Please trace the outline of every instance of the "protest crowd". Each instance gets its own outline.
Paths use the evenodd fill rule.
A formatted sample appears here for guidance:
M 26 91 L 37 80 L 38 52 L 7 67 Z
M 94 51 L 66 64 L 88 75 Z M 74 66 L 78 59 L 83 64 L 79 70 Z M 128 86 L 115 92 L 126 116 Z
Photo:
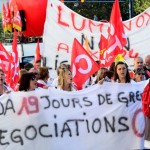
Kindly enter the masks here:
M 131 60 L 133 60 L 132 69 L 130 68 L 128 64 L 124 58 L 121 54 L 123 48 L 126 44 L 126 40 L 123 35 L 120 40 L 121 48 L 118 45 L 119 49 L 115 48 L 113 57 L 110 61 L 105 59 L 104 55 L 100 55 L 100 60 L 94 60 L 76 39 L 74 39 L 74 43 L 71 51 L 76 51 L 76 46 L 78 46 L 78 50 L 85 56 L 81 58 L 85 58 L 87 62 L 82 64 L 84 64 L 82 69 L 82 65 L 76 66 L 75 65 L 76 71 L 79 70 L 81 71 L 75 73 L 74 66 L 76 61 L 80 62 L 81 57 L 77 61 L 75 54 L 76 53 L 72 53 L 71 63 L 60 63 L 56 69 L 56 77 L 51 77 L 51 71 L 48 66 L 43 66 L 42 61 L 43 61 L 39 51 L 39 49 L 37 49 L 33 63 L 28 62 L 23 66 L 20 65 L 17 50 L 17 36 L 16 36 L 18 28 L 14 29 L 14 37 L 12 45 L 13 49 L 11 57 L 0 42 L 0 46 L 5 56 L 1 52 L 0 55 L 1 62 L 0 65 L 0 101 L 2 101 L 5 95 L 17 92 L 22 92 L 29 93 L 34 91 L 37 92 L 41 92 L 44 90 L 52 90 L 54 89 L 60 91 L 57 93 L 64 91 L 70 93 L 78 91 L 87 90 L 92 87 L 99 84 L 101 88 L 106 83 L 113 83 L 126 86 L 126 84 L 134 85 L 139 86 L 138 82 L 139 83 L 145 82 L 146 83 L 143 89 L 143 92 L 150 84 L 150 54 L 147 54 L 144 58 L 139 55 Z M 145 119 L 144 142 L 144 147 L 150 149 L 150 117 L 144 115 Z M 83 68 L 88 66 L 86 65 L 90 65 L 90 73 L 85 73 Z M 149 101 L 150 95 L 150 88 L 146 95 L 146 100 Z M 93 104 L 85 98 L 83 101 L 88 105 Z M 54 124 L 56 137 L 57 137 L 57 127 L 56 123 Z M 121 121 L 117 121 L 123 126 L 126 126 Z M 0 139 L 4 139 L 1 132 L 0 133 Z M 88 74 L 86 77 L 82 76 L 81 72 L 84 74 Z M 79 101 L 77 101 L 75 104 L 81 106 Z M 4 140 L 0 140 L 0 144 L 7 144 L 2 142 Z M 57 118 L 54 114 L 53 118 L 55 119 Z M 122 30 L 121 34 L 124 34 L 124 31 Z M 83 113 L 83 116 L 86 116 L 86 113 Z M 84 121 L 88 124 L 88 120 Z M 44 96 L 48 99 L 46 100 L 49 101 L 48 97 Z M 143 99 L 140 99 L 141 104 Z M 138 100 L 138 96 L 135 98 Z M 87 130 L 89 129 L 87 124 Z M 78 128 L 77 122 L 76 127 Z M 107 122 L 105 117 L 105 122 Z M 113 24 L 113 21 L 110 22 Z
M 70 69 L 70 65 L 68 64 L 60 64 L 58 68 L 57 69 L 57 77 L 53 79 L 51 79 L 50 74 L 50 72 L 47 67 L 43 67 L 39 65 L 40 60 L 38 60 L 34 67 L 32 63 L 28 63 L 24 66 L 25 68 L 20 69 L 19 72 L 19 81 L 15 88 L 15 91 L 24 91 L 28 92 L 30 91 L 43 89 L 54 88 L 59 90 L 68 91 L 77 91 L 76 87 L 73 85 L 72 78 L 72 73 Z M 128 66 L 125 61 L 121 61 L 115 62 L 112 63 L 111 67 L 107 68 L 101 68 L 90 77 L 85 83 L 82 88 L 82 89 L 87 88 L 96 84 L 102 84 L 105 82 L 129 83 L 131 84 L 137 82 L 139 82 L 150 79 L 150 55 L 147 55 L 144 60 L 140 57 L 135 58 L 133 63 L 134 65 L 134 69 L 132 70 L 129 69 Z M 2 95 L 14 91 L 13 89 L 6 85 L 4 72 L 1 68 L 0 73 L 0 94 Z M 150 148 L 150 118 L 146 117 L 145 138 L 145 143 L 146 148 Z M 25 67 L 30 66 L 27 68 Z

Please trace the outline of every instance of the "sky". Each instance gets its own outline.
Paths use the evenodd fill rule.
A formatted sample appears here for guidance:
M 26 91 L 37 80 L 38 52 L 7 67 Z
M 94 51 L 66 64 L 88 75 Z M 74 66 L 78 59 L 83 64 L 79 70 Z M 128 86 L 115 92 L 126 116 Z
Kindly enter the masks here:
M 10 1 L 8 0 L 0 0 L 0 12 L 2 12 L 2 6 L 3 2 L 5 4 Z

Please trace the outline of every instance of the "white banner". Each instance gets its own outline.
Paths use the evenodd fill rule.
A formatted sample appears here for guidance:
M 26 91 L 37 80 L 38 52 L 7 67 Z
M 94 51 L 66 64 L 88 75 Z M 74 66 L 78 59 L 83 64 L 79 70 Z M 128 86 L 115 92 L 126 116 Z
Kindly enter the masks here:
M 48 0 L 46 19 L 45 23 L 44 32 L 44 50 L 42 56 L 46 57 L 46 61 L 47 65 L 51 70 L 51 76 L 56 77 L 56 70 L 60 63 L 62 62 L 66 63 L 70 63 L 73 40 L 75 37 L 80 41 L 84 47 L 85 45 L 85 39 L 87 36 L 89 43 L 89 47 L 91 55 L 95 60 L 99 60 L 99 47 L 100 35 L 103 34 L 106 38 L 107 36 L 108 23 L 94 21 L 83 17 L 71 10 L 58 0 Z M 124 22 L 125 33 L 128 38 L 128 43 L 124 49 L 124 54 L 128 64 L 131 68 L 133 64 L 133 59 L 137 56 L 145 57 L 145 55 L 150 54 L 149 50 L 150 44 L 150 8 L 144 12 L 137 16 L 131 19 Z
M 141 110 L 141 93 L 146 82 L 142 82 L 138 84 L 131 84 L 105 83 L 102 85 L 96 85 L 80 91 L 70 92 L 61 91 L 56 89 L 45 90 L 43 89 L 31 92 L 13 92 L 0 97 L 0 150 L 61 150 L 111 150 L 143 149 L 143 143 L 145 122 L 143 114 Z

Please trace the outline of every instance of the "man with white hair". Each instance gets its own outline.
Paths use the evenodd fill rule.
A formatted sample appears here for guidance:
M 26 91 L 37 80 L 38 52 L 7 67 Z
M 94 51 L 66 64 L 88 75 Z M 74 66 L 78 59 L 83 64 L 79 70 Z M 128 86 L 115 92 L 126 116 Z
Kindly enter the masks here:
M 144 66 L 144 62 L 142 57 L 138 57 L 134 58 L 134 69 L 139 68 L 143 68 Z
M 144 63 L 143 58 L 139 56 L 139 57 L 134 58 L 134 69 L 141 68 L 143 68 L 144 70 L 144 75 L 145 73 L 144 77 L 145 75 L 145 79 L 149 79 L 149 75 L 148 75 L 144 68 Z

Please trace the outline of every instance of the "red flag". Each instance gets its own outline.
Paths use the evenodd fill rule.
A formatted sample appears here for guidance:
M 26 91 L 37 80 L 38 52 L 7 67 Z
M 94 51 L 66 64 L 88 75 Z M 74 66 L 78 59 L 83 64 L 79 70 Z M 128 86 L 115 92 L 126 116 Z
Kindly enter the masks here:
M 126 45 L 127 41 L 125 35 L 124 29 L 123 26 L 122 19 L 120 11 L 119 3 L 118 0 L 115 0 L 115 4 L 114 2 L 113 6 L 110 19 L 110 27 L 108 31 L 108 42 L 107 49 L 104 54 L 105 59 L 105 63 L 101 63 L 101 65 L 106 67 L 110 65 L 114 60 L 117 55 L 122 53 L 123 51 L 123 47 Z
M 6 11 L 7 9 L 6 13 L 7 11 L 6 16 L 7 21 L 6 22 L 7 30 L 11 32 L 12 32 L 12 22 L 11 13 L 9 7 L 9 3 L 7 1 L 7 7 Z
M 8 31 L 12 32 L 12 26 L 10 12 L 9 5 L 7 2 L 7 9 L 3 3 L 3 10 L 2 19 L 3 17 L 2 25 L 4 32 Z
M 21 31 L 22 29 L 22 23 L 20 13 L 18 9 L 18 8 L 17 4 L 14 4 L 13 7 L 14 14 L 13 21 L 13 28 L 18 29 L 16 30 Z
M 14 89 L 15 89 L 15 87 L 19 80 L 19 77 L 18 72 L 20 68 L 19 65 L 19 61 L 17 47 L 17 33 L 15 29 L 14 30 L 14 36 L 12 46 L 12 53 L 11 57 L 12 55 L 11 60 L 11 69 L 10 80 L 11 78 L 10 87 Z
M 88 78 L 98 70 L 99 70 L 99 66 L 97 64 L 93 59 L 87 52 L 83 47 L 77 40 L 78 39 L 74 39 L 72 50 L 71 65 L 72 72 L 73 76 L 73 80 L 74 86 L 76 86 L 77 89 L 80 90 L 82 89 L 82 85 L 85 83 Z
M 5 33 L 7 31 L 6 22 L 6 8 L 4 4 L 3 3 L 2 16 L 2 26 Z
M 41 60 L 40 49 L 40 47 L 39 40 L 38 40 L 35 54 L 34 62 L 34 66 L 36 69 L 36 62 L 37 60 Z
M 9 7 L 11 12 L 15 11 L 14 10 L 14 5 L 16 5 L 16 0 L 9 0 Z
M 108 44 L 107 39 L 108 38 L 104 38 L 106 37 L 101 34 L 100 41 L 100 57 L 99 57 L 102 64 L 104 60 L 105 63 L 105 61 L 104 54 L 107 48 L 107 42 Z
M 3 46 L 1 42 L 0 43 L 0 65 L 5 74 L 5 79 L 7 84 L 9 84 L 9 77 L 8 79 L 9 75 L 8 76 L 10 69 L 9 71 L 10 62 L 11 64 L 10 59 L 10 55 L 9 54 Z

